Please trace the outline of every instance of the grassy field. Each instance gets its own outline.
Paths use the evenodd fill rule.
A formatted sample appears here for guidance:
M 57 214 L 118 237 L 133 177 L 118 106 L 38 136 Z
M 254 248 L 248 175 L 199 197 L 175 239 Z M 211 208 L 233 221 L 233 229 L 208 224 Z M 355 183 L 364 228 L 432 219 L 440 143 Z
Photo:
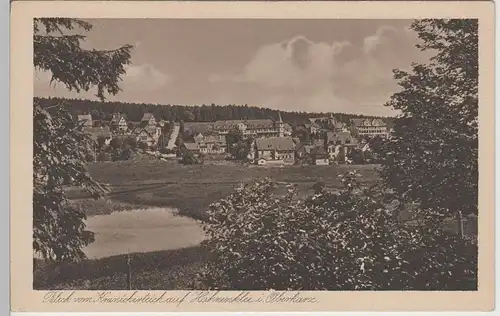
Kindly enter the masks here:
M 180 214 L 203 220 L 206 208 L 213 202 L 230 194 L 238 183 L 269 177 L 277 181 L 297 184 L 302 194 L 310 193 L 312 185 L 318 181 L 323 181 L 328 188 L 333 189 L 341 188 L 340 175 L 348 171 L 357 170 L 364 176 L 359 181 L 366 183 L 372 183 L 378 178 L 375 165 L 354 166 L 350 165 L 268 167 L 243 165 L 229 162 L 187 166 L 172 162 L 149 159 L 142 159 L 133 161 L 97 163 L 88 165 L 91 175 L 97 180 L 111 185 L 112 191 L 106 198 L 97 200 L 89 199 L 81 190 L 69 189 L 68 194 L 74 206 L 83 210 L 90 216 L 106 214 L 145 207 L 173 207 L 179 209 Z M 133 289 L 180 289 L 193 288 L 193 278 L 207 260 L 207 250 L 202 246 L 158 252 L 132 254 Z M 34 289 L 85 289 L 90 290 L 107 289 L 122 290 L 127 289 L 125 255 L 95 260 L 89 260 L 76 264 L 51 265 L 38 261 L 34 270 Z
M 139 290 L 176 290 L 195 289 L 194 280 L 196 275 L 202 268 L 204 264 L 209 258 L 209 252 L 203 245 L 193 247 L 157 252 L 131 254 L 131 263 L 132 289 Z M 35 261 L 33 288 L 37 290 L 128 290 L 127 276 L 128 270 L 126 255 L 120 255 L 96 260 L 86 260 L 79 263 L 57 264 L 48 264 L 39 260 Z
M 157 160 L 134 161 L 89 164 L 89 171 L 96 180 L 111 184 L 112 192 L 107 198 L 95 201 L 89 199 L 78 190 L 70 190 L 69 195 L 76 207 L 86 211 L 89 216 L 150 206 L 164 206 L 178 208 L 181 214 L 198 219 L 204 219 L 204 212 L 209 204 L 230 194 L 237 183 L 250 181 L 257 178 L 270 177 L 277 181 L 296 183 L 303 194 L 310 192 L 312 185 L 318 181 L 323 181 L 328 188 L 336 189 L 341 187 L 339 175 L 355 169 L 363 176 L 359 180 L 366 184 L 372 183 L 378 179 L 375 165 L 292 166 L 281 168 L 275 167 L 245 166 L 233 163 L 184 166 L 176 163 Z M 132 254 L 132 289 L 166 290 L 198 289 L 193 285 L 194 277 L 209 258 L 207 249 L 200 245 L 194 247 L 156 252 Z M 34 272 L 34 288 L 38 289 L 127 290 L 127 272 L 126 257 L 122 255 L 95 260 L 89 260 L 76 264 L 50 265 L 37 260 Z M 466 231 L 477 232 L 476 220 L 467 223 Z
M 246 166 L 234 163 L 196 165 L 186 166 L 177 163 L 157 160 L 143 160 L 139 161 L 129 161 L 89 164 L 89 170 L 92 176 L 97 180 L 111 185 L 112 191 L 106 199 L 95 201 L 87 200 L 85 195 L 77 190 L 72 190 L 68 192 L 70 198 L 79 199 L 75 204 L 86 211 L 89 216 L 107 214 L 116 211 L 148 206 L 154 207 L 163 206 L 173 207 L 179 209 L 180 214 L 203 220 L 206 208 L 213 202 L 229 195 L 238 183 L 251 181 L 258 178 L 270 177 L 276 181 L 294 183 L 298 185 L 300 192 L 304 194 L 310 192 L 312 185 L 318 181 L 323 181 L 328 188 L 334 189 L 341 188 L 339 175 L 351 170 L 358 170 L 362 175 L 360 181 L 367 183 L 373 183 L 378 177 L 375 165 L 364 165 L 360 166 L 346 165 L 318 166 L 289 166 L 282 168 L 276 167 Z

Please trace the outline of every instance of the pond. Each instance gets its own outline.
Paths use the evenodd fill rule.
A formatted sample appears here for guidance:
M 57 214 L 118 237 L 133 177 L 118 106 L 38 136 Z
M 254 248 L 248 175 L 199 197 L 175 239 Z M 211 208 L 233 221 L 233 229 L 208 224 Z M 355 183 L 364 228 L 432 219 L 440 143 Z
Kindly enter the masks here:
M 108 215 L 100 215 L 87 218 L 87 228 L 91 231 L 95 233 L 95 242 L 84 249 L 89 259 L 107 257 L 122 254 L 138 252 L 147 252 L 178 249 L 197 245 L 203 241 L 205 237 L 203 230 L 198 222 L 190 218 L 176 215 L 176 210 L 172 208 L 151 208 L 147 209 L 140 209 L 129 211 L 115 212 Z

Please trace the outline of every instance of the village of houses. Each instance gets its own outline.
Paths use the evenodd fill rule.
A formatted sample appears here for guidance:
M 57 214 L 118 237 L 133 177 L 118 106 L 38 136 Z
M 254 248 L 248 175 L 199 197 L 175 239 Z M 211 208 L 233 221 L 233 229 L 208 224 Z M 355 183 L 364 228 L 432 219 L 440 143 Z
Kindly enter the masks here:
M 350 119 L 349 123 L 343 123 L 336 120 L 333 115 L 310 118 L 308 123 L 298 125 L 293 127 L 282 120 L 281 113 L 274 118 L 265 119 L 231 120 L 208 122 L 176 122 L 172 123 L 156 119 L 152 113 L 144 113 L 140 122 L 129 122 L 124 114 L 114 114 L 110 122 L 95 122 L 90 114 L 78 115 L 78 119 L 84 131 L 90 134 L 93 140 L 104 139 L 104 144 L 109 145 L 114 138 L 133 138 L 144 148 L 144 152 L 161 160 L 178 159 L 181 152 L 190 152 L 197 156 L 202 155 L 210 156 L 214 160 L 224 160 L 230 157 L 227 139 L 228 134 L 235 131 L 247 139 L 252 139 L 251 146 L 247 156 L 247 161 L 256 165 L 273 165 L 286 166 L 304 162 L 306 157 L 314 157 L 308 164 L 315 165 L 324 165 L 342 163 L 353 163 L 349 158 L 349 153 L 353 150 L 370 151 L 370 139 L 375 137 L 388 138 L 390 128 L 386 120 L 381 118 L 360 118 Z M 301 131 L 313 136 L 306 141 L 292 135 Z

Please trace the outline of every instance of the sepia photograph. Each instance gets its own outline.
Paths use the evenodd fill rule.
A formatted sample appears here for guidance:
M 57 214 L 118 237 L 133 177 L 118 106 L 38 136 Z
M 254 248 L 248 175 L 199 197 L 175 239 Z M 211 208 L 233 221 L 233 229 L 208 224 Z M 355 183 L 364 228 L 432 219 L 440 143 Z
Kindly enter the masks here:
M 472 293 L 490 285 L 479 283 L 480 253 L 479 196 L 479 137 L 493 137 L 479 130 L 480 88 L 480 62 L 479 56 L 481 21 L 478 17 L 412 18 L 109 18 L 40 15 L 32 17 L 32 83 L 25 79 L 25 85 L 32 85 L 32 193 L 32 233 L 31 290 L 44 292 L 43 303 L 79 302 L 74 291 L 96 291 L 99 303 L 136 302 L 139 291 L 160 291 L 162 300 L 169 291 L 186 291 L 189 302 L 229 303 L 223 293 L 240 291 L 234 302 L 313 303 L 311 291 L 346 292 L 389 291 L 451 292 Z M 283 291 L 281 295 L 250 300 L 251 291 Z M 113 296 L 116 291 L 131 291 L 131 297 Z
M 472 19 L 388 20 L 188 20 L 39 18 L 34 20 L 34 223 L 34 289 L 120 289 L 331 290 L 477 290 L 477 214 L 478 22 Z

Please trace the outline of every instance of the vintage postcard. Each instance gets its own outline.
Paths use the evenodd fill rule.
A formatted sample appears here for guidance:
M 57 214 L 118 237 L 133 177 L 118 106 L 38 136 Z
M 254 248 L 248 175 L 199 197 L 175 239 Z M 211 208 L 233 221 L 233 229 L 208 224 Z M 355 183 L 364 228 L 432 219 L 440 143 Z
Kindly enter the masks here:
M 492 2 L 132 2 L 21 1 L 12 3 L 11 78 L 11 310 L 35 312 L 148 311 L 486 311 L 494 309 L 494 14 Z

